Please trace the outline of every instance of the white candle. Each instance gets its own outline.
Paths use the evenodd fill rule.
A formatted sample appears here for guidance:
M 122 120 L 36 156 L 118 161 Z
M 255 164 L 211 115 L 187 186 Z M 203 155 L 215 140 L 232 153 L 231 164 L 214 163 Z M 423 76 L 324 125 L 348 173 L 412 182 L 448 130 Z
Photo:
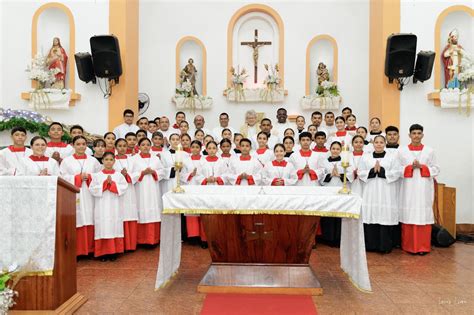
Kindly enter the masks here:
M 176 158 L 175 160 L 177 163 L 181 163 L 182 161 L 182 148 L 181 144 L 178 144 L 177 150 L 176 153 Z
M 348 163 L 349 161 L 349 152 L 344 145 L 341 155 L 342 163 Z

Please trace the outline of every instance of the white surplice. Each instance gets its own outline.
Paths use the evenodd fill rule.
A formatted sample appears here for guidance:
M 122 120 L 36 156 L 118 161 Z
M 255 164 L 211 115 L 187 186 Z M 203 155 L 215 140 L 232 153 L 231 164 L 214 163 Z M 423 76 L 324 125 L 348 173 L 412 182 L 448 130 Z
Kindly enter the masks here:
M 92 181 L 89 188 L 92 194 L 95 198 L 94 217 L 94 224 L 95 240 L 120 238 L 124 237 L 123 213 L 121 210 L 120 196 L 124 194 L 128 188 L 128 184 L 121 172 L 104 170 L 100 172 L 92 175 Z M 108 176 L 111 176 L 112 183 L 107 187 L 107 180 Z
M 123 214 L 123 221 L 138 221 L 138 214 L 136 197 L 135 186 L 134 186 L 136 182 L 131 174 L 133 168 L 132 163 L 132 159 L 125 155 L 124 157 L 116 156 L 116 160 L 114 165 L 114 169 L 120 174 L 124 168 L 127 172 L 127 177 L 124 177 L 128 184 L 128 188 L 122 196 L 120 196 L 120 208 Z
M 341 157 L 334 159 L 332 157 L 328 157 L 325 161 L 324 159 L 321 166 L 324 170 L 324 176 L 320 181 L 321 185 L 328 186 L 336 186 L 343 187 L 343 179 L 344 169 L 341 165 Z M 354 178 L 353 171 L 353 167 L 351 164 L 347 169 L 346 174 L 347 182 L 347 186 L 350 187 L 350 182 L 352 182 Z M 340 176 L 335 177 L 331 175 L 334 168 L 335 165 Z M 325 180 L 330 177 L 329 182 Z
M 201 164 L 201 168 L 199 172 L 201 179 L 200 185 L 224 185 L 228 169 L 226 164 L 224 160 L 216 156 L 214 157 L 207 156 L 202 159 Z M 212 183 L 207 182 L 206 178 L 212 177 L 216 177 L 216 182 Z
M 262 185 L 269 186 L 277 179 L 283 179 L 284 182 L 284 186 L 294 186 L 298 179 L 295 168 L 294 168 L 293 164 L 284 160 L 280 162 L 274 160 L 266 163 L 262 171 Z
M 365 154 L 361 159 L 358 170 L 359 177 L 365 184 L 363 195 L 362 217 L 364 223 L 371 224 L 394 225 L 398 224 L 399 209 L 398 204 L 399 199 L 398 192 L 398 186 L 397 181 L 401 175 L 401 168 L 397 159 L 392 155 L 385 152 L 383 157 L 379 157 L 378 153 Z M 370 170 L 373 169 L 377 161 L 378 161 L 383 171 L 385 178 L 378 176 L 369 178 Z
M 129 125 L 125 123 L 123 123 L 115 128 L 113 131 L 117 139 L 121 138 L 125 139 L 126 134 L 130 132 L 136 133 L 139 129 L 139 127 L 135 124 L 131 124 Z
M 76 227 L 78 227 L 94 225 L 94 216 L 93 212 L 94 208 L 94 198 L 89 189 L 92 178 L 92 174 L 99 172 L 102 168 L 102 165 L 98 162 L 96 158 L 86 155 L 83 158 L 73 155 L 65 158 L 60 165 L 60 176 L 65 180 L 80 189 L 79 194 L 76 194 Z M 88 180 L 82 180 L 81 173 L 87 173 L 89 176 Z
M 164 170 L 163 165 L 157 156 L 150 154 L 149 156 L 140 153 L 135 155 L 131 158 L 132 168 L 131 173 L 132 181 L 136 182 L 135 187 L 138 215 L 138 223 L 143 224 L 148 223 L 161 222 L 162 203 L 162 194 L 159 183 L 164 177 Z M 143 175 L 143 171 L 148 168 L 151 168 L 154 172 L 154 174 Z
M 30 155 L 29 157 L 23 158 L 21 163 L 23 167 L 18 171 L 18 175 L 22 175 L 26 176 L 30 175 L 39 175 L 42 170 L 47 169 L 48 176 L 49 175 L 59 176 L 59 165 L 57 161 L 51 158 L 44 156 L 40 158 Z
M 258 149 L 252 152 L 251 154 L 253 158 L 255 158 L 264 166 L 269 162 L 273 160 L 274 160 L 275 156 L 274 155 L 273 149 L 270 149 L 265 148 L 261 149 Z
M 229 172 L 227 176 L 228 182 L 232 185 L 238 185 L 245 186 L 249 185 L 249 180 L 253 181 L 253 185 L 261 185 L 261 172 L 263 167 L 259 161 L 255 158 L 250 155 L 246 157 L 241 156 L 233 158 L 230 163 Z M 244 173 L 248 175 L 248 179 L 242 179 L 240 175 Z
M 68 144 L 61 142 L 57 143 L 53 142 L 48 142 L 47 147 L 45 152 L 45 156 L 52 157 L 52 155 L 56 152 L 60 153 L 59 154 L 61 159 L 63 159 L 69 156 L 71 156 L 74 152 L 74 148 L 69 144 Z
M 15 176 L 22 167 L 22 160 L 26 157 L 30 156 L 32 153 L 31 149 L 24 147 L 20 149 L 14 148 L 12 145 L 0 151 L 0 176 Z
M 295 168 L 295 172 L 297 175 L 297 179 L 296 186 L 318 186 L 321 184 L 317 181 L 323 177 L 324 173 L 319 156 L 313 151 L 305 151 L 299 150 L 294 152 L 291 156 L 289 160 Z M 303 171 L 307 164 L 311 170 L 309 174 Z
M 403 176 L 401 183 L 400 198 L 400 222 L 408 224 L 425 225 L 434 223 L 433 209 L 432 208 L 434 197 L 434 178 L 439 174 L 440 169 L 437 163 L 434 150 L 424 145 L 420 151 L 411 150 L 408 146 L 402 146 L 399 151 L 399 157 L 402 168 Z M 423 167 L 423 169 L 416 168 L 412 168 L 412 164 L 416 158 Z M 407 176 L 411 169 L 412 171 L 412 177 Z M 422 170 L 425 172 L 426 177 L 422 177 Z

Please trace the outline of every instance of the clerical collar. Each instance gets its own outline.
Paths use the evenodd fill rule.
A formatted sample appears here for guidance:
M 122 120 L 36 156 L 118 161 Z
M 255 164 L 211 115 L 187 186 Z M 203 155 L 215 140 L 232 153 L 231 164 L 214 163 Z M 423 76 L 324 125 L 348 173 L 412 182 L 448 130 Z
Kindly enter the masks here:
M 45 162 L 49 160 L 50 159 L 46 156 L 38 156 L 32 155 L 29 157 L 32 161 L 37 162 Z
M 370 131 L 370 134 L 373 135 L 381 135 L 382 133 L 382 131 L 376 131 L 378 132 L 374 131 Z
M 19 148 L 17 148 L 12 145 L 11 145 L 8 147 L 11 152 L 25 152 L 26 150 L 26 148 L 24 146 Z
M 273 160 L 272 163 L 273 166 L 278 167 L 286 167 L 287 163 L 287 161 L 283 160 L 281 161 Z
M 421 144 L 417 146 L 415 146 L 411 144 L 409 144 L 408 147 L 410 151 L 422 151 L 424 147 L 425 146 Z
M 328 156 L 328 161 L 330 162 L 334 162 L 341 161 L 341 157 L 340 156 L 336 157 L 334 157 L 330 156 L 329 158 Z
M 215 162 L 219 159 L 218 158 L 217 156 L 207 156 L 206 159 L 206 161 L 211 162 Z
M 234 151 L 236 154 L 240 154 L 241 152 L 241 150 L 235 148 Z
M 310 157 L 312 152 L 311 150 L 305 151 L 302 150 L 304 149 L 300 149 L 300 151 L 299 151 L 301 156 L 304 157 Z
M 384 158 L 386 153 L 385 151 L 384 151 L 380 153 L 374 152 L 373 153 L 373 158 Z
M 387 143 L 386 148 L 390 148 L 397 149 L 399 148 L 399 144 L 388 144 Z
M 73 157 L 76 159 L 87 159 L 87 155 L 85 154 L 81 155 L 73 154 Z
M 303 129 L 299 130 L 301 129 L 297 129 L 298 133 L 299 134 L 303 132 L 305 130 Z
M 50 147 L 66 147 L 69 145 L 63 142 L 53 142 L 51 141 L 47 143 L 47 146 Z
M 289 152 L 286 152 L 285 155 L 286 158 L 292 157 L 290 156 L 295 152 L 293 151 Z

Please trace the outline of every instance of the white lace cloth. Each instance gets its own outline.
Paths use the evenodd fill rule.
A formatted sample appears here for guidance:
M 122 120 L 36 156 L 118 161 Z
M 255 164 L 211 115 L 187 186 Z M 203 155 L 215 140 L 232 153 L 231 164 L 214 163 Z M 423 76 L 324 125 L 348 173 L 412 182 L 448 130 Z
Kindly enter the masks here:
M 340 253 L 341 261 L 341 267 L 347 274 L 354 285 L 364 291 L 371 291 L 371 287 L 367 265 L 362 221 L 359 219 L 362 202 L 361 197 L 355 194 L 345 195 L 338 194 L 339 187 L 284 187 L 234 186 L 184 186 L 185 193 L 177 194 L 170 192 L 163 195 L 163 203 L 164 207 L 162 219 L 160 253 L 157 277 L 155 286 L 157 289 L 164 286 L 178 270 L 181 256 L 181 241 L 180 213 L 191 214 L 275 214 L 327 216 L 343 218 L 342 225 Z
M 55 242 L 57 176 L 1 176 L 0 181 L 0 194 L 1 198 L 0 207 L 0 270 L 15 263 L 25 272 L 51 273 L 54 266 Z

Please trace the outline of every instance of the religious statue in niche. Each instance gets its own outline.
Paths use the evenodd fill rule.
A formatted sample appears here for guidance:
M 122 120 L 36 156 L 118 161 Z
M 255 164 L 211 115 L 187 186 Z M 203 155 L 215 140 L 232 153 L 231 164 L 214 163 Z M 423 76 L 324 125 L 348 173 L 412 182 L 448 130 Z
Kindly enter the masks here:
M 188 64 L 185 66 L 181 72 L 181 80 L 180 78 L 181 83 L 183 83 L 187 81 L 191 84 L 192 90 L 192 94 L 194 95 L 198 95 L 196 88 L 196 84 L 197 70 L 195 66 L 194 65 L 194 60 L 191 58 L 188 59 Z
M 441 57 L 444 65 L 445 81 L 445 87 L 450 88 L 459 88 L 460 85 L 458 76 L 461 71 L 460 70 L 462 60 L 464 53 L 463 47 L 458 43 L 459 34 L 456 28 L 449 33 L 448 37 L 447 44 L 443 50 Z
M 324 81 L 329 81 L 329 71 L 327 70 L 327 66 L 322 62 L 321 61 L 318 65 L 316 73 L 317 75 L 318 81 L 318 85 L 322 85 L 320 84 Z
M 57 36 L 53 40 L 53 45 L 50 50 L 47 57 L 47 63 L 48 69 L 55 72 L 55 79 L 51 86 L 52 88 L 61 89 L 65 89 L 65 82 L 67 65 L 67 61 L 68 57 L 65 51 L 61 45 L 60 40 Z

